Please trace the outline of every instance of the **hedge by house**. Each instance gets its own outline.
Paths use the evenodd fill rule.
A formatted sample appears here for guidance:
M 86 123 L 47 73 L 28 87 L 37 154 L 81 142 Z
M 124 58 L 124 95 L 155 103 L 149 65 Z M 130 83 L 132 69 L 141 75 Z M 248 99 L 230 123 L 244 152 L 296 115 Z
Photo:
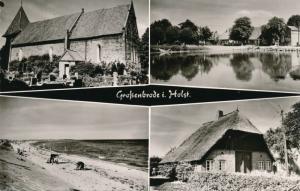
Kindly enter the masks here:
M 192 174 L 187 183 L 176 183 L 172 182 L 166 183 L 157 188 L 157 190 L 187 191 L 191 190 L 204 191 L 261 191 L 286 191 L 290 190 L 292 191 L 296 191 L 300 190 L 300 180 L 295 180 L 273 176 L 263 176 L 257 175 L 237 174 L 216 173 L 202 172 L 198 172 L 193 174 Z

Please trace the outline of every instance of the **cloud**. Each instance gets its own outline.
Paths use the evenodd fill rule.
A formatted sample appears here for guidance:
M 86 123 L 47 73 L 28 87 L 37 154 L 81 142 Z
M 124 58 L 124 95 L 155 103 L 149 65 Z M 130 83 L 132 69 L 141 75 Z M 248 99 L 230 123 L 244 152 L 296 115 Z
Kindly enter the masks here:
M 267 17 L 269 18 L 273 16 L 273 13 L 269 11 L 261 10 L 242 10 L 238 11 L 235 15 L 238 17 L 246 16 L 252 18 L 263 18 Z

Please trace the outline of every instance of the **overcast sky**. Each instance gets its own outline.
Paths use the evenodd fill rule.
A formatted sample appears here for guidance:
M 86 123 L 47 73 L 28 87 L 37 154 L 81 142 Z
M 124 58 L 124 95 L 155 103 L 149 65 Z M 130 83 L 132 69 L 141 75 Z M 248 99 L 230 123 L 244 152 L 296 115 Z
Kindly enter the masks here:
M 177 24 L 189 19 L 201 26 L 208 26 L 214 30 L 217 30 L 220 35 L 227 29 L 231 27 L 235 19 L 242 16 L 246 16 L 250 17 L 254 26 L 259 26 L 265 24 L 271 17 L 276 16 L 284 18 L 286 22 L 290 16 L 294 14 L 300 14 L 300 5 L 299 0 L 186 0 L 182 1 L 176 0 L 151 0 L 151 20 L 153 21 L 159 19 L 166 18 L 170 20 L 173 24 Z
M 278 127 L 281 119 L 280 114 L 280 106 L 286 112 L 288 112 L 293 104 L 300 101 L 300 97 L 296 98 L 281 98 L 256 101 L 239 101 L 224 103 L 220 103 L 202 104 L 181 106 L 157 107 L 151 109 L 151 127 L 150 156 L 163 156 L 173 147 L 178 146 L 188 137 L 199 128 L 201 128 L 201 124 L 217 119 L 217 110 L 223 110 L 225 114 L 234 111 L 238 107 L 241 114 L 247 117 L 255 126 L 258 129 L 264 134 L 268 129 Z
M 107 8 L 115 6 L 130 3 L 130 0 L 68 0 L 23 0 L 23 6 L 26 13 L 29 18 L 30 22 L 48 19 L 73 13 L 80 12 L 81 8 L 85 8 L 86 12 L 103 8 Z M 0 48 L 5 43 L 5 39 L 1 37 L 5 32 L 19 9 L 21 0 L 1 0 L 5 2 L 5 7 L 0 7 L 0 35 L 1 33 Z M 137 19 L 137 23 L 140 37 L 144 33 L 149 23 L 149 5 L 148 0 L 133 0 Z
M 61 101 L 33 99 L 15 98 L 0 97 L 0 139 L 4 138 L 11 139 L 98 139 L 148 139 L 148 108 L 140 107 L 124 106 L 107 104 L 84 103 Z

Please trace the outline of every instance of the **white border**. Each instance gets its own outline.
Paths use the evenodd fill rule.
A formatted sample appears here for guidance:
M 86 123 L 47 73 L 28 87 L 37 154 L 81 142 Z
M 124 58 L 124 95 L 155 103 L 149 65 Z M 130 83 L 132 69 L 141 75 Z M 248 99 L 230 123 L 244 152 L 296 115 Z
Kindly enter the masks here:
M 197 105 L 212 104 L 223 103 L 238 102 L 242 102 L 257 101 L 266 100 L 283 99 L 296 98 L 300 98 L 300 95 L 293 95 L 295 96 L 290 96 L 274 97 L 264 98 L 244 99 L 234 100 L 220 101 L 204 102 L 191 103 L 183 104 L 177 104 L 167 105 L 151 106 L 153 108 L 170 107 L 177 107 L 184 106 Z
M 263 92 L 281 93 L 299 94 L 300 96 L 300 88 L 299 91 L 294 91 L 296 92 L 290 91 L 272 90 L 255 89 L 251 89 L 235 88 L 222 87 L 206 86 L 198 86 L 182 85 L 170 84 L 164 83 L 166 84 L 155 83 L 151 83 L 151 85 L 168 86 L 176 87 L 181 88 L 196 88 L 200 89 L 203 88 L 216 90 L 220 89 L 221 90 L 229 90 L 246 91 Z
M 67 102 L 77 103 L 82 104 L 86 103 L 87 104 L 95 104 L 104 105 L 102 104 L 108 105 L 130 107 L 136 107 L 147 108 L 150 106 L 138 105 L 129 104 L 111 103 L 101 102 L 85 101 L 69 100 L 53 98 L 42 98 L 32 97 L 28 96 L 28 97 L 23 96 L 7 95 L 0 95 L 0 99 L 2 97 L 21 99 L 41 100 L 50 101 Z

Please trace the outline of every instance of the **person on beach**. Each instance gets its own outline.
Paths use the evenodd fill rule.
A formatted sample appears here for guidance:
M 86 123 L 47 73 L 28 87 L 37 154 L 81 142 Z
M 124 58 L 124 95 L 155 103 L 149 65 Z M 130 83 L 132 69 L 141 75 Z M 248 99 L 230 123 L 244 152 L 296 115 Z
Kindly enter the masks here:
M 76 170 L 84 170 L 84 166 L 86 165 L 82 162 L 80 161 L 76 163 Z
M 56 154 L 52 154 L 50 155 L 49 164 L 50 162 L 53 166 L 54 163 L 58 163 L 57 157 L 59 156 Z

